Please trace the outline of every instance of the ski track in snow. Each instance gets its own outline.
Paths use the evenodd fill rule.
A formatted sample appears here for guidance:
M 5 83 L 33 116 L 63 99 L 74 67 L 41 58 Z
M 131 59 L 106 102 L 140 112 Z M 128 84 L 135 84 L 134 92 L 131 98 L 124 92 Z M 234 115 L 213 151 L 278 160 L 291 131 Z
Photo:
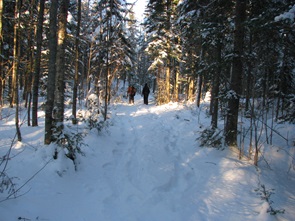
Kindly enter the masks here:
M 141 96 L 136 96 L 135 104 L 131 105 L 125 100 L 111 106 L 111 113 L 110 126 L 98 135 L 94 129 L 87 138 L 88 145 L 85 149 L 86 157 L 79 156 L 78 172 L 73 171 L 73 164 L 66 158 L 62 158 L 47 166 L 43 172 L 34 178 L 34 182 L 30 182 L 24 191 L 28 191 L 25 195 L 13 201 L 8 201 L 0 205 L 0 221 L 5 217 L 5 221 L 13 221 L 20 217 L 25 217 L 31 220 L 73 221 L 211 221 L 221 221 L 256 220 L 260 221 L 285 220 L 283 215 L 271 216 L 266 212 L 268 207 L 255 192 L 261 175 L 250 162 L 237 160 L 237 156 L 228 150 L 220 151 L 208 148 L 199 148 L 196 141 L 198 125 L 198 117 L 191 113 L 189 108 L 182 104 L 171 103 L 164 106 L 156 106 L 151 100 L 148 106 L 144 105 Z M 11 161 L 8 172 L 12 172 L 19 168 L 37 167 L 32 162 L 38 162 L 40 167 L 51 157 L 50 148 L 44 148 L 36 149 L 30 148 L 25 150 L 23 154 L 29 154 L 20 161 Z M 295 202 L 295 198 L 289 197 L 284 205 L 292 205 L 284 208 L 290 213 Z M 22 182 L 32 175 L 24 170 L 23 174 L 16 173 Z M 288 186 L 278 184 L 280 192 L 293 190 Z M 32 134 L 32 128 L 29 133 L 24 136 L 24 140 Z M 41 128 L 34 128 L 36 132 L 44 131 Z M 278 197 L 275 201 L 284 201 Z M 42 142 L 38 139 L 36 146 Z M 294 192 L 287 195 L 294 196 Z M 270 172 L 269 179 L 273 178 Z

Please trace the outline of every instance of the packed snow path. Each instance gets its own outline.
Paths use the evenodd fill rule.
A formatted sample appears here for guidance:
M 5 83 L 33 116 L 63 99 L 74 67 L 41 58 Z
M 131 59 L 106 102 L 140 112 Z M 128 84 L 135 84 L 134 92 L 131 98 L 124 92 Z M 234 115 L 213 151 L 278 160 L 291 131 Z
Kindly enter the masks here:
M 162 106 L 155 106 L 152 102 L 149 106 L 144 105 L 142 100 L 138 95 L 134 105 L 128 104 L 126 100 L 115 105 L 112 110 L 112 124 L 109 129 L 109 134 L 98 139 L 96 148 L 101 149 L 99 162 L 100 166 L 94 169 L 100 177 L 98 186 L 104 184 L 99 200 L 101 205 L 97 207 L 104 220 L 174 221 L 207 220 L 255 220 L 260 216 L 260 212 L 264 218 L 267 207 L 259 198 L 254 190 L 258 185 L 258 179 L 254 167 L 248 163 L 239 162 L 229 151 L 217 151 L 210 149 L 198 149 L 196 141 L 198 126 L 198 117 L 193 111 L 181 104 L 174 103 Z
M 24 149 L 21 154 L 9 163 L 9 174 L 18 178 L 20 184 L 24 182 L 43 166 L 45 162 L 50 162 L 39 174 L 22 189 L 23 196 L 0 204 L 0 221 L 27 220 L 74 221 L 214 221 L 261 220 L 265 221 L 280 220 L 291 220 L 295 215 L 293 206 L 295 202 L 292 180 L 288 183 L 273 179 L 276 175 L 271 171 L 267 171 L 267 179 L 263 179 L 251 162 L 237 160 L 237 156 L 228 150 L 221 151 L 209 148 L 200 148 L 196 139 L 201 126 L 211 120 L 202 112 L 198 112 L 193 106 L 175 103 L 157 106 L 150 99 L 150 105 L 144 105 L 141 96 L 136 96 L 134 105 L 128 104 L 126 99 L 111 106 L 109 124 L 101 133 L 93 129 L 84 141 L 89 145 L 82 148 L 86 156 L 79 156 L 78 170 L 74 172 L 74 166 L 70 160 L 61 156 L 55 161 L 51 160 L 53 149 L 46 147 L 32 148 L 32 146 L 40 146 L 43 140 L 43 128 L 29 128 L 23 136 L 25 141 L 31 142 L 27 147 L 25 143 L 14 152 Z M 267 188 L 276 188 L 276 194 L 274 199 L 276 209 L 285 208 L 287 213 L 273 216 L 266 212 L 269 206 L 265 201 L 261 200 L 256 190 L 261 184 L 265 184 Z M 284 174 L 281 179 L 286 179 Z

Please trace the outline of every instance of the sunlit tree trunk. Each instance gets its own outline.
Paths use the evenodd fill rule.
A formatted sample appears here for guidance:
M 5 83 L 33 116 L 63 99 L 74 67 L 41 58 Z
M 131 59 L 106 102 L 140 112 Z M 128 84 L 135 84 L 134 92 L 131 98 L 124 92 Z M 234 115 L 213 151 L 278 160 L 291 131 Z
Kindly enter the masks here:
M 14 39 L 13 54 L 13 58 L 12 79 L 12 96 L 11 105 L 16 104 L 15 122 L 16 130 L 18 141 L 22 140 L 19 124 L 19 104 L 18 85 L 19 85 L 18 80 L 18 76 L 20 53 L 20 48 L 19 41 L 20 36 L 19 32 L 20 24 L 20 4 L 19 0 L 16 0 L 15 5 L 15 11 L 14 22 L 15 20 L 14 27 Z
M 62 131 L 63 130 L 64 110 L 64 105 L 65 75 L 66 69 L 65 60 L 65 56 L 66 38 L 67 30 L 66 32 L 67 22 L 67 17 L 69 4 L 69 0 L 61 0 L 60 4 L 58 24 L 58 37 L 57 48 L 56 71 L 56 78 L 55 85 L 56 83 L 55 92 L 55 100 L 54 105 L 55 111 L 56 129 L 58 133 Z
M 54 99 L 55 84 L 56 72 L 56 65 L 57 43 L 57 16 L 58 4 L 58 0 L 53 0 L 51 1 L 50 12 L 50 22 L 49 26 L 50 30 L 49 35 L 49 69 L 48 73 L 47 92 L 47 97 L 45 115 L 45 136 L 44 143 L 46 144 L 50 144 L 52 140 L 52 135 L 53 119 L 52 113 L 53 115 Z
M 174 96 L 174 102 L 178 102 L 179 87 L 178 83 L 179 79 L 179 71 L 178 67 L 175 71 L 174 90 L 174 94 L 173 92 Z
M 165 103 L 171 102 L 170 101 L 170 80 L 171 70 L 170 63 L 168 60 L 167 64 L 168 62 L 166 69 L 165 87 L 166 88 L 165 95 Z
M 165 101 L 166 103 L 170 102 L 171 97 L 170 86 L 171 68 L 172 67 L 171 60 L 171 43 L 170 36 L 167 36 L 167 53 L 166 68 L 166 77 L 165 81 L 166 85 L 166 96 Z M 172 6 L 172 2 L 171 0 L 167 0 L 166 3 L 166 11 L 167 15 L 166 26 L 166 30 L 171 33 L 172 31 L 171 17 L 172 11 L 171 12 Z
M 32 126 L 38 126 L 38 117 L 37 113 L 38 109 L 38 100 L 39 88 L 40 72 L 41 56 L 42 38 L 43 26 L 44 16 L 44 12 L 45 0 L 44 1 L 40 1 L 39 6 L 38 20 L 36 38 L 36 42 L 37 46 L 35 58 L 34 71 L 33 80 L 32 93 L 33 97 L 32 108 Z

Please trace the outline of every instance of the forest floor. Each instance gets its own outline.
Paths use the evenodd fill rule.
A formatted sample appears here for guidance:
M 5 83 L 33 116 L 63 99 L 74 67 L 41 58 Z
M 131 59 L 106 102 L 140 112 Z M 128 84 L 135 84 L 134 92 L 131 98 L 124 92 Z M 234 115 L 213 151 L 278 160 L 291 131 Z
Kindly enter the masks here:
M 196 139 L 204 128 L 210 124 L 210 120 L 207 116 L 205 102 L 199 110 L 193 103 L 173 103 L 157 106 L 151 98 L 149 105 L 144 105 L 142 97 L 138 95 L 135 99 L 135 104 L 128 104 L 127 100 L 123 99 L 110 106 L 110 118 L 107 125 L 100 133 L 95 129 L 91 130 L 84 139 L 86 145 L 81 147 L 85 156 L 78 155 L 76 172 L 72 162 L 61 153 L 56 161 L 52 159 L 54 145 L 44 146 L 44 112 L 39 112 L 39 126 L 31 128 L 23 124 L 21 128 L 23 141 L 14 143 L 5 171 L 16 185 L 16 189 L 24 185 L 18 192 L 16 198 L 5 200 L 9 193 L 4 189 L 0 194 L 0 221 L 31 220 L 64 221 L 201 221 L 273 220 L 295 220 L 295 174 L 294 161 L 295 147 L 284 143 L 279 136 L 274 136 L 274 141 L 259 162 L 259 167 L 253 166 L 253 161 L 246 158 L 239 161 L 237 151 L 226 149 L 222 150 L 201 147 Z M 9 115 L 9 108 L 2 109 L 2 119 L 0 123 L 0 157 L 5 155 L 9 149 L 15 134 L 13 117 L 3 117 Z M 288 133 L 290 139 L 295 139 L 294 125 L 286 124 L 281 129 L 282 134 Z M 279 212 L 275 215 L 271 215 L 268 209 Z M 4 164 L 0 164 L 0 172 L 4 168 Z M 77 130 L 82 130 L 80 125 Z

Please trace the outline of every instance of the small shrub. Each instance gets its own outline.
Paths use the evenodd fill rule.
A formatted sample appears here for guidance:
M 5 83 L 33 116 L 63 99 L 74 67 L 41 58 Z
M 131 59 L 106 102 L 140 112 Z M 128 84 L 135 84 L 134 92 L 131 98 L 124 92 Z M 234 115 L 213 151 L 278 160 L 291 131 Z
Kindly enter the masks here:
M 222 148 L 222 143 L 223 137 L 222 139 L 221 133 L 222 131 L 217 129 L 207 128 L 202 131 L 201 130 L 201 134 L 199 138 L 196 139 L 200 141 L 200 146 L 203 147 L 211 147 L 219 149 Z
M 15 189 L 15 183 L 13 181 L 14 178 L 9 177 L 5 172 L 0 172 L 0 193 L 8 192 L 6 193 L 11 194 L 16 192 Z
M 68 130 L 66 130 L 64 129 L 58 136 L 56 140 L 57 145 L 63 148 L 64 151 L 66 156 L 73 161 L 76 170 L 77 168 L 77 164 L 76 160 L 77 154 L 84 156 L 84 154 L 81 148 L 82 146 L 86 146 L 86 145 L 83 141 L 85 134 L 80 132 L 73 132 L 69 130 L 69 127 Z M 54 156 L 55 160 L 57 157 L 58 153 L 56 152 Z
M 269 213 L 272 215 L 275 215 L 279 213 L 283 213 L 286 211 L 283 209 L 274 209 L 272 206 L 273 202 L 270 197 L 271 197 L 272 194 L 274 194 L 274 189 L 266 189 L 265 185 L 262 184 L 259 188 L 255 190 L 259 196 L 260 196 L 261 200 L 266 201 L 269 205 L 269 207 L 267 211 Z

